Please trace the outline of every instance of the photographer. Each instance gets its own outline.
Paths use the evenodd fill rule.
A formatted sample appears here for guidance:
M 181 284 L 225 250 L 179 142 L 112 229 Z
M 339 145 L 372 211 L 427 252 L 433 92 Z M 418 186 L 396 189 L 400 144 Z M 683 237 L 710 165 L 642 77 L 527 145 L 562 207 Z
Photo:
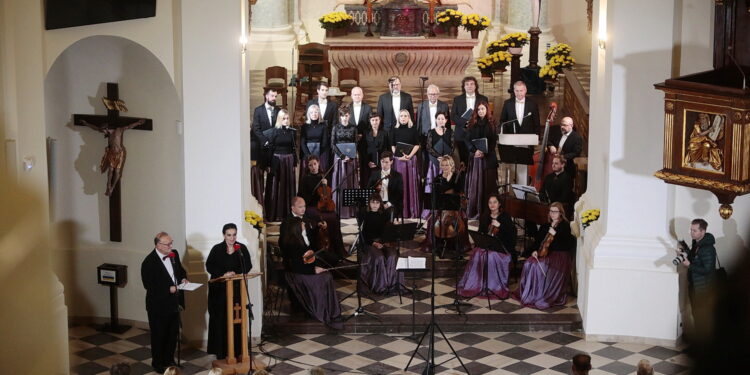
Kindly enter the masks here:
M 710 233 L 706 233 L 707 223 L 704 219 L 694 219 L 691 223 L 690 231 L 692 242 L 690 249 L 682 249 L 687 255 L 687 260 L 678 256 L 684 266 L 688 267 L 688 288 L 690 303 L 698 340 L 705 335 L 704 329 L 708 329 L 710 312 L 713 306 L 710 288 L 714 277 L 717 254 L 714 246 L 716 238 Z

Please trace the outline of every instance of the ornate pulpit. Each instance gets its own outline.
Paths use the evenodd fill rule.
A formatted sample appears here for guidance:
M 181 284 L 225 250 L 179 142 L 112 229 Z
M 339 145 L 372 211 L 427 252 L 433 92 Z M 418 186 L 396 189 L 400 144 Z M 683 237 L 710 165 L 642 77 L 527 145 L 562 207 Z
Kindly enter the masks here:
M 747 85 L 746 73 L 750 71 L 750 0 L 715 0 L 714 70 L 707 71 L 666 80 L 654 86 L 665 93 L 665 104 L 663 168 L 654 175 L 668 183 L 712 191 L 721 204 L 719 211 L 722 218 L 727 219 L 733 214 L 731 205 L 736 197 L 750 192 L 750 89 Z

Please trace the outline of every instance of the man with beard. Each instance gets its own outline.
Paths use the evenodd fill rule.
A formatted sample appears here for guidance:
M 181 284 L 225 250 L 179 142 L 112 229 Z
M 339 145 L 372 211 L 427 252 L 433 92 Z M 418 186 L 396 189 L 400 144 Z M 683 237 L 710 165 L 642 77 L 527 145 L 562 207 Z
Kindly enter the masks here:
M 264 171 L 270 164 L 270 156 L 264 149 L 270 145 L 270 141 L 264 136 L 263 131 L 270 129 L 275 125 L 277 116 L 279 109 L 276 104 L 277 91 L 268 87 L 264 92 L 265 102 L 254 109 L 251 136 L 251 191 L 253 196 L 262 204 L 264 187 L 265 183 L 264 178 Z

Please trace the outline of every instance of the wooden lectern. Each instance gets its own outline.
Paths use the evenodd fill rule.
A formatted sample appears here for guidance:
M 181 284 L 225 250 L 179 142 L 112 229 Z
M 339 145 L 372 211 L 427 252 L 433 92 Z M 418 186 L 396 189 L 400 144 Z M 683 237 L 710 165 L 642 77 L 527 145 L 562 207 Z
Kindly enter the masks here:
M 226 359 L 216 360 L 212 362 L 212 366 L 221 368 L 224 374 L 247 374 L 251 369 L 256 370 L 264 369 L 265 365 L 253 359 L 248 348 L 248 335 L 250 326 L 248 316 L 248 299 L 247 286 L 245 282 L 240 282 L 240 301 L 234 301 L 234 280 L 243 280 L 243 274 L 229 277 L 223 277 L 210 280 L 209 282 L 224 282 L 226 286 L 227 328 L 227 355 Z M 238 363 L 234 344 L 236 339 L 240 339 L 242 343 L 242 352 Z M 235 325 L 240 325 L 243 333 L 242 338 L 235 338 L 234 333 Z M 262 275 L 262 273 L 248 273 L 244 278 L 248 280 Z

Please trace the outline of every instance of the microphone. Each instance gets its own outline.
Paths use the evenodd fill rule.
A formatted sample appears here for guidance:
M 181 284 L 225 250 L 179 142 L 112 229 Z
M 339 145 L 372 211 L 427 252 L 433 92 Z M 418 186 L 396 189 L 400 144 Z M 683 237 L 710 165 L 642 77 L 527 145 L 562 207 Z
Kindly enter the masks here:
M 746 78 L 744 71 L 742 68 L 735 59 L 732 53 L 734 47 L 730 46 L 728 49 L 729 53 L 727 54 L 730 58 L 736 67 L 737 67 L 741 74 L 743 79 L 742 88 L 744 89 L 742 90 L 747 89 L 747 85 Z
M 511 123 L 517 121 L 521 121 L 526 118 L 531 116 L 533 114 L 530 112 L 528 112 L 525 116 L 520 119 L 516 119 L 507 121 L 500 124 L 498 125 L 503 125 L 509 123 Z

